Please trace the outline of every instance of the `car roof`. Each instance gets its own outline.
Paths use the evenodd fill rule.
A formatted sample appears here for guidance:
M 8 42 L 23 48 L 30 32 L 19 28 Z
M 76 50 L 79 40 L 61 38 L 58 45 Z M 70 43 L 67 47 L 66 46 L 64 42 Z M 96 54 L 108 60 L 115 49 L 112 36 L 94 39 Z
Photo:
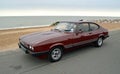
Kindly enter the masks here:
M 93 23 L 95 22 L 85 21 L 59 21 L 57 22 L 64 23 L 77 23 L 75 24 L 84 23 Z

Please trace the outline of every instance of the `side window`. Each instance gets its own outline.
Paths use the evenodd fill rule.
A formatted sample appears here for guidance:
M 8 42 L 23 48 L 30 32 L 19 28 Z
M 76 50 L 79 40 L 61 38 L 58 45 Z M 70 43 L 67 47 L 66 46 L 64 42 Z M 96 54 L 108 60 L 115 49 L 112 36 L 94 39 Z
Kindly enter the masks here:
M 85 32 L 89 31 L 89 27 L 88 23 L 82 23 L 78 25 L 78 30 L 80 30 L 84 32 Z
M 95 30 L 99 28 L 99 26 L 93 23 L 90 23 L 90 30 Z

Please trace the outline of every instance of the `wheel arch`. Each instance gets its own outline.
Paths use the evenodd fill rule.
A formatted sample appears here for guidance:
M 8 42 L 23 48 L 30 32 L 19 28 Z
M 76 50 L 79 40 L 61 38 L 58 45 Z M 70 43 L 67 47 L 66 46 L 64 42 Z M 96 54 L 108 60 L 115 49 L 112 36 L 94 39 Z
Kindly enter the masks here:
M 57 47 L 61 47 L 64 51 L 65 48 L 63 44 L 61 43 L 57 43 L 52 45 L 51 45 L 49 49 L 52 50 L 50 49 Z
M 104 38 L 104 34 L 100 34 L 98 38 L 102 37 L 103 41 L 105 37 Z

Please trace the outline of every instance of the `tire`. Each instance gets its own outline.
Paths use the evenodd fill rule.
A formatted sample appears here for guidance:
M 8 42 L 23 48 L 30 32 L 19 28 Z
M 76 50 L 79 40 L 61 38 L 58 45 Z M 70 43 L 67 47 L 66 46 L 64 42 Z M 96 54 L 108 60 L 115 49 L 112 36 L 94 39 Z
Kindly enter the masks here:
M 48 58 L 50 62 L 56 62 L 60 60 L 62 58 L 63 54 L 63 49 L 60 47 L 55 47 L 51 49 L 48 55 Z
M 95 43 L 96 48 L 97 47 L 101 47 L 103 44 L 103 38 L 101 37 L 99 37 Z

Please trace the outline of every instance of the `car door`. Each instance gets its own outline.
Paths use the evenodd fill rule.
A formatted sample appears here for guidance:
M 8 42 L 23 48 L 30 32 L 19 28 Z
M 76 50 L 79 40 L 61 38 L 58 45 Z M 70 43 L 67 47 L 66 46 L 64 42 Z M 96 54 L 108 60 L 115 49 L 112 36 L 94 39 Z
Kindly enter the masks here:
M 89 23 L 79 23 L 78 25 L 77 23 L 76 33 L 74 35 L 73 42 L 73 46 L 76 46 L 84 44 L 89 43 L 91 38 L 90 37 L 91 32 L 90 34 L 90 28 Z
M 90 27 L 90 35 L 91 41 L 96 41 L 98 39 L 99 33 L 99 25 L 98 25 L 94 23 L 89 23 Z

